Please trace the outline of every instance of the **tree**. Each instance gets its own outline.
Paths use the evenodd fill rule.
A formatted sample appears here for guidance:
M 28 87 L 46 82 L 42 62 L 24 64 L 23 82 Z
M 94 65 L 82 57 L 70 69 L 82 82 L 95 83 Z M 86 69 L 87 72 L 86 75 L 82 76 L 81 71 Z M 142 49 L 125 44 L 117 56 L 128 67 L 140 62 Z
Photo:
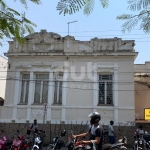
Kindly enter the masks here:
M 125 20 L 125 22 L 122 26 L 122 32 L 128 31 L 129 33 L 140 21 L 140 29 L 141 29 L 146 33 L 150 33 L 150 0 L 128 0 L 127 2 L 129 6 L 128 7 L 129 10 L 133 11 L 137 11 L 139 13 L 135 15 L 131 14 L 123 14 L 117 17 L 118 20 Z M 78 11 L 83 8 L 83 11 L 85 15 L 89 15 L 92 11 L 94 7 L 94 4 L 95 0 L 60 0 L 57 5 L 57 9 L 61 15 L 62 12 L 64 15 L 68 14 L 72 14 L 77 12 Z M 107 0 L 100 0 L 101 3 L 103 7 L 104 8 L 108 7 L 109 1 Z
M 150 33 L 150 0 L 128 0 L 128 5 L 129 3 L 128 9 L 132 11 L 138 11 L 139 13 L 135 15 L 131 14 L 123 14 L 119 16 L 117 16 L 117 19 L 120 20 L 127 20 L 122 26 L 122 31 L 125 32 L 127 30 L 129 32 L 140 22 L 141 22 L 140 25 L 140 29 L 141 29 L 146 33 Z
M 95 0 L 60 0 L 60 3 L 59 1 L 57 5 L 57 9 L 61 15 L 62 12 L 64 15 L 68 14 L 72 14 L 77 12 L 78 11 L 83 8 L 83 11 L 85 15 L 89 15 L 93 10 L 95 2 Z M 100 2 L 104 9 L 105 8 L 108 6 L 108 0 L 100 0 Z
M 4 0 L 0 0 L 0 8 L 1 6 L 0 15 L 0 39 L 3 39 L 5 37 L 10 38 L 15 37 L 21 45 L 22 44 L 24 43 L 24 35 L 25 33 L 29 33 L 29 34 L 34 32 L 33 27 L 33 26 L 37 26 L 36 25 L 26 18 L 24 14 L 21 14 L 15 10 L 7 6 Z M 27 10 L 27 0 L 20 0 L 20 1 Z M 40 2 L 40 0 L 29 0 L 32 2 L 36 4 L 39 4 Z M 1 45 L 3 44 L 1 43 L 0 43 Z

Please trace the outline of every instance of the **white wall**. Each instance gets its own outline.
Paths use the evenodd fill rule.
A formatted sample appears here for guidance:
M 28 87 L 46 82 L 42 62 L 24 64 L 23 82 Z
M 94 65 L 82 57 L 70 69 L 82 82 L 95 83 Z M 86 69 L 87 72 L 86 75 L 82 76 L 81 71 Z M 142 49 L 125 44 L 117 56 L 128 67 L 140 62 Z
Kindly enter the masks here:
M 110 120 L 115 120 L 114 106 L 97 106 L 97 105 L 93 107 L 93 95 L 94 97 L 93 89 L 93 85 L 92 81 L 88 79 L 88 75 L 85 72 L 85 77 L 79 82 L 74 82 L 70 73 L 69 72 L 68 81 L 73 81 L 67 83 L 68 87 L 66 90 L 66 105 L 60 105 L 56 106 L 49 104 L 48 109 L 51 113 L 51 122 L 55 123 L 57 121 L 62 120 L 63 117 L 67 121 L 82 121 L 86 122 L 88 119 L 88 114 L 95 110 L 99 111 L 102 116 L 102 123 L 108 124 Z M 118 112 L 118 117 L 117 121 L 121 122 L 130 121 L 134 121 L 134 96 L 133 71 L 133 60 L 129 58 L 126 58 L 127 62 L 120 60 L 123 58 L 119 58 L 117 62 L 118 68 L 118 87 L 117 91 L 114 91 L 113 94 L 117 93 L 118 106 L 115 107 Z M 42 60 L 45 64 L 49 59 L 49 57 L 41 57 L 43 56 L 34 59 L 34 63 L 33 61 L 27 57 L 20 57 L 16 59 L 11 60 L 11 65 L 10 72 L 8 72 L 8 76 L 15 78 L 16 74 L 16 66 L 18 66 L 18 61 L 20 65 L 28 66 L 30 64 L 39 64 Z M 29 107 L 30 111 L 31 111 L 30 115 L 31 115 L 30 119 L 33 120 L 34 116 L 32 115 L 32 111 L 43 110 L 43 105 L 38 106 L 30 105 L 26 106 L 22 105 L 17 105 L 17 115 L 18 121 L 26 121 L 27 115 L 28 110 L 25 108 Z M 14 96 L 16 87 L 15 80 L 7 81 L 7 87 L 6 89 L 7 93 L 6 95 L 5 106 L 9 106 L 13 106 L 14 101 Z M 79 58 L 76 63 L 72 63 L 77 59 L 75 58 L 70 58 L 69 65 L 71 67 L 75 65 L 76 69 L 76 72 L 80 72 L 81 66 L 85 68 L 87 73 L 87 63 L 89 62 L 93 62 L 94 59 L 92 57 L 82 60 L 82 57 Z M 97 60 L 98 60 L 97 65 L 100 66 L 105 66 L 105 70 L 109 66 L 113 66 L 107 70 L 109 71 L 113 70 L 114 62 L 114 58 L 106 58 L 98 57 Z M 62 66 L 64 57 L 53 57 L 53 61 L 51 64 L 54 66 Z M 44 68 L 39 66 L 38 68 L 29 68 L 25 71 L 33 71 L 37 69 L 41 72 L 43 72 L 43 69 L 47 69 L 46 65 Z M 7 114 L 4 110 L 3 117 L 6 118 L 6 113 L 8 118 L 11 118 L 13 113 L 13 107 L 9 110 L 10 114 Z M 41 123 L 43 119 L 41 113 L 38 118 Z M 21 93 L 21 87 L 18 87 L 17 93 Z M 75 77 L 79 77 L 82 74 L 77 73 Z M 53 103 L 53 99 L 51 99 L 51 103 Z M 66 111 L 64 113 L 62 108 Z M 128 113 L 131 115 L 124 115 Z M 21 99 L 18 97 L 18 101 Z M 99 73 L 101 73 L 101 69 Z M 98 98 L 96 101 L 98 102 Z M 114 74 L 114 72 L 111 73 Z M 46 120 L 49 121 L 49 119 Z M 34 92 L 33 95 L 34 97 Z
M 0 98 L 1 96 L 4 100 L 5 98 L 5 88 L 6 84 L 7 70 L 7 59 L 1 56 L 0 57 Z
M 62 71 L 64 72 L 63 85 L 62 105 L 57 104 L 53 104 L 54 97 L 53 94 L 54 87 L 52 82 L 50 82 L 48 98 L 48 108 L 46 116 L 46 121 L 50 121 L 53 123 L 58 123 L 63 122 L 67 123 L 72 122 L 76 123 L 77 120 L 80 124 L 82 121 L 87 122 L 89 113 L 96 111 L 100 112 L 102 117 L 101 124 L 109 124 L 109 120 L 114 120 L 116 125 L 118 122 L 135 121 L 134 112 L 134 78 L 133 67 L 134 59 L 137 54 L 133 48 L 134 40 L 123 40 L 119 38 L 107 39 L 99 39 L 95 38 L 88 41 L 78 41 L 71 37 L 67 36 L 62 38 L 58 34 L 49 33 L 45 31 L 41 31 L 40 33 L 36 33 L 28 36 L 30 40 L 23 46 L 18 45 L 16 41 L 9 42 L 10 45 L 9 52 L 5 55 L 9 57 L 9 64 L 11 64 L 7 76 L 11 77 L 6 86 L 6 94 L 4 106 L 2 112 L 2 120 L 6 122 L 31 122 L 36 117 L 41 124 L 43 121 L 43 104 L 39 105 L 33 104 L 35 83 L 34 78 L 31 78 L 29 93 L 28 104 L 20 104 L 21 82 L 20 80 L 22 72 L 27 72 L 34 77 L 35 73 L 40 72 L 47 72 L 52 81 L 54 81 L 53 74 L 60 66 L 64 66 Z M 99 91 L 98 74 L 105 74 L 105 73 L 113 75 L 113 105 L 98 105 Z M 74 71 L 76 72 L 76 79 L 72 76 Z M 89 79 L 89 72 L 92 71 L 91 79 Z M 91 67 L 88 71 L 88 65 L 91 61 Z M 67 83 L 65 80 L 65 76 L 69 75 L 67 79 Z M 81 74 L 86 76 L 81 79 Z M 75 68 L 75 70 L 70 70 L 70 68 Z M 125 113 L 131 114 L 126 116 Z M 64 65 L 68 62 L 68 66 Z M 42 39 L 44 42 L 40 43 Z M 73 82 L 78 81 L 80 82 Z

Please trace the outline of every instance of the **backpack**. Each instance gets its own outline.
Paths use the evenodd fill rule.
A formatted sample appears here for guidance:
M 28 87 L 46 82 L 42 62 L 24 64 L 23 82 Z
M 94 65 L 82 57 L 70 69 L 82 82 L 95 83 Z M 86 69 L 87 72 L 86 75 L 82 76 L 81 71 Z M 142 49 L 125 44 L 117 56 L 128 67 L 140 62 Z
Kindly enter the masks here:
M 30 135 L 31 131 L 27 129 L 27 135 Z M 33 127 L 33 124 L 32 124 L 30 129 L 34 128 Z

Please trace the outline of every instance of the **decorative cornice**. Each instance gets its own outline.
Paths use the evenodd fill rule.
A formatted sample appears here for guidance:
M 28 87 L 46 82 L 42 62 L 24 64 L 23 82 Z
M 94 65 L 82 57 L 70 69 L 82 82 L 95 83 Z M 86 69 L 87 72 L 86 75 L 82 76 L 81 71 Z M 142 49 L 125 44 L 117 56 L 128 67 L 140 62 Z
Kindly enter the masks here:
M 135 52 L 116 52 L 112 51 L 111 53 L 104 52 L 106 53 L 98 52 L 94 53 L 88 52 L 85 53 L 81 52 L 75 52 L 77 53 L 72 52 L 66 53 L 54 51 L 52 53 L 52 51 L 50 52 L 35 52 L 31 53 L 33 52 L 29 53 L 12 53 L 8 52 L 10 53 L 5 53 L 5 56 L 9 57 L 10 56 L 18 57 L 21 56 L 33 56 L 31 55 L 36 56 L 51 56 L 49 57 L 54 56 L 98 56 L 96 57 L 100 56 L 104 57 L 105 55 L 105 57 L 108 56 L 116 56 L 117 54 L 118 58 L 120 56 L 135 56 L 139 53 Z

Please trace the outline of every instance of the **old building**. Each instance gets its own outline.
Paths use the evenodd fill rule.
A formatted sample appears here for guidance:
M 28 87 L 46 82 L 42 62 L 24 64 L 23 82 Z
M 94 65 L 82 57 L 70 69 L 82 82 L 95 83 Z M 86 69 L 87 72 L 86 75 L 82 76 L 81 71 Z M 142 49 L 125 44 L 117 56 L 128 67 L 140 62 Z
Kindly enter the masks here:
M 5 97 L 5 88 L 6 84 L 7 70 L 7 61 L 9 61 L 5 58 L 1 56 L 0 57 L 0 88 L 1 86 L 0 91 L 0 97 L 4 99 Z
M 7 76 L 7 59 L 1 56 L 0 57 L 0 114 L 1 116 L 2 107 L 4 103 L 5 95 L 6 80 Z
M 45 119 L 45 123 L 68 123 L 72 122 L 76 123 L 87 122 L 89 113 L 96 111 L 100 112 L 102 116 L 101 122 L 104 124 L 108 124 L 110 120 L 114 120 L 116 125 L 120 122 L 133 121 L 135 120 L 134 91 L 134 61 L 137 55 L 134 49 L 134 40 L 123 40 L 119 38 L 103 39 L 94 38 L 88 41 L 80 41 L 71 36 L 62 37 L 55 33 L 44 30 L 41 30 L 41 32 L 32 34 L 27 36 L 25 45 L 22 46 L 18 44 L 16 40 L 9 42 L 9 51 L 5 54 L 8 58 L 9 67 L 8 71 L 8 75 L 9 80 L 7 80 L 5 101 L 1 116 L 1 122 L 22 122 L 20 123 L 31 122 L 36 117 L 41 124 L 43 121 L 43 103 L 48 103 Z
M 150 119 L 149 120 L 145 120 L 145 116 L 144 118 L 145 112 L 145 108 L 150 108 L 150 62 L 145 62 L 145 64 L 135 64 L 134 67 L 135 78 L 134 76 L 135 82 L 135 118 L 137 123 L 148 123 Z

